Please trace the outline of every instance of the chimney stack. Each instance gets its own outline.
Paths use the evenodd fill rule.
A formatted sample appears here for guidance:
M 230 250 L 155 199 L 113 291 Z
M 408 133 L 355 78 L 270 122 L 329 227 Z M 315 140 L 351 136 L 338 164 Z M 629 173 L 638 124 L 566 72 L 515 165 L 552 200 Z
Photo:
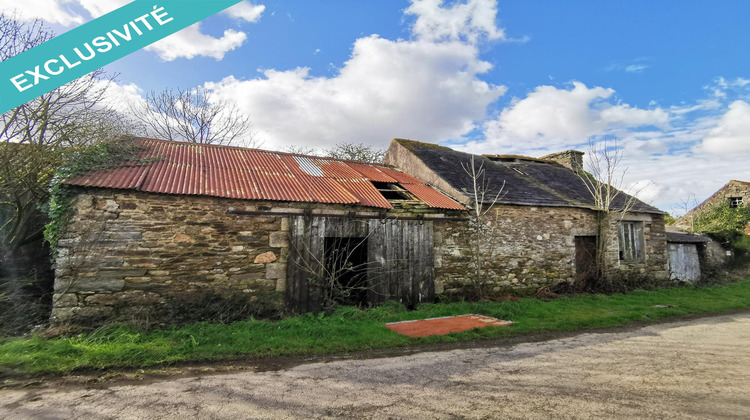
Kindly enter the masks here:
M 584 152 L 573 150 L 569 150 L 561 152 L 555 153 L 541 157 L 541 159 L 553 161 L 558 163 L 572 170 L 577 173 L 583 171 L 583 158 Z

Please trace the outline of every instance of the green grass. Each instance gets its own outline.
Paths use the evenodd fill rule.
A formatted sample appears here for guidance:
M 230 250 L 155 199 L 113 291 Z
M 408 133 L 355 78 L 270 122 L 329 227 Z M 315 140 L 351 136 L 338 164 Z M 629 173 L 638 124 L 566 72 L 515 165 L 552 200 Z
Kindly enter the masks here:
M 393 302 L 364 312 L 347 306 L 330 316 L 301 316 L 274 322 L 251 320 L 227 325 L 202 323 L 146 332 L 130 326 L 107 326 L 89 334 L 51 339 L 37 337 L 7 339 L 0 341 L 0 373 L 63 374 L 79 369 L 125 367 L 142 367 L 180 362 L 224 359 L 248 356 L 256 357 L 290 355 L 344 353 L 349 351 L 401 347 L 419 343 L 507 337 L 522 334 L 617 326 L 639 321 L 650 321 L 682 315 L 715 312 L 750 307 L 750 279 L 725 286 L 672 288 L 653 291 L 636 291 L 627 295 L 591 295 L 559 299 L 547 302 L 534 299 L 521 299 L 517 301 L 438 304 L 423 304 L 415 311 L 407 311 L 400 305 Z M 409 339 L 384 328 L 383 323 L 388 322 L 456 315 L 469 313 L 482 314 L 516 322 L 511 327 L 491 327 L 438 337 Z M 658 304 L 674 306 L 669 308 L 652 308 Z

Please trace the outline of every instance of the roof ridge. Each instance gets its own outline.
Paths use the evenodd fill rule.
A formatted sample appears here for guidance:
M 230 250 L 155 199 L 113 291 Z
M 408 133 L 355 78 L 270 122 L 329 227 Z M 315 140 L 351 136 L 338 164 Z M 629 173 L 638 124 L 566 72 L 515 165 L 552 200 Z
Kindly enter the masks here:
M 413 182 L 419 186 L 413 194 L 430 207 L 457 210 L 465 210 L 461 205 L 398 168 L 365 162 L 313 156 L 220 145 L 212 145 L 143 138 L 134 138 L 144 149 L 142 156 L 149 157 L 148 162 L 135 166 L 120 165 L 98 173 L 90 171 L 64 180 L 65 184 L 86 187 L 121 189 L 164 194 L 208 196 L 238 199 L 341 204 L 391 209 L 392 205 L 377 189 L 372 182 L 380 180 L 405 184 Z M 302 166 L 311 166 L 318 168 L 319 173 L 311 173 Z
M 256 148 L 245 147 L 230 145 L 224 145 L 205 143 L 197 143 L 181 141 L 160 139 L 145 137 L 135 137 L 135 140 L 155 142 L 177 145 L 183 147 L 206 147 L 222 149 L 233 149 L 241 151 L 251 151 L 263 153 L 270 153 L 290 156 L 294 156 L 318 159 L 360 164 L 383 167 L 391 169 L 399 169 L 390 165 L 379 163 L 337 158 L 325 156 L 320 156 L 289 152 Z

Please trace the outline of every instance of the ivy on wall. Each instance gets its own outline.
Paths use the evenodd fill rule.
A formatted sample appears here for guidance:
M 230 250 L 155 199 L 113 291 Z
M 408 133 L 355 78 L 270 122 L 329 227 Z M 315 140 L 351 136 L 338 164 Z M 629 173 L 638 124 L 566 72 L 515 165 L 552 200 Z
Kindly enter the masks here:
M 731 207 L 728 201 L 708 211 L 703 213 L 695 217 L 694 224 L 694 230 L 698 233 L 710 233 L 716 238 L 737 248 L 750 252 L 750 238 L 744 233 L 746 228 L 750 223 L 750 205 L 742 205 L 735 207 Z
M 133 166 L 142 164 L 159 159 L 145 159 L 141 157 L 144 147 L 133 138 L 128 136 L 90 146 L 78 148 L 72 151 L 66 163 L 58 168 L 50 184 L 50 202 L 47 210 L 50 221 L 45 227 L 45 239 L 50 245 L 53 251 L 53 257 L 59 239 L 62 235 L 72 207 L 75 195 L 67 185 L 63 184 L 64 180 L 87 172 L 110 169 L 125 165 Z
M 750 206 L 746 205 L 742 205 L 735 207 L 730 207 L 729 202 L 725 202 L 720 205 L 707 212 L 697 215 L 694 221 L 694 227 L 696 232 L 707 233 L 719 233 L 742 232 L 746 226 L 750 223 Z

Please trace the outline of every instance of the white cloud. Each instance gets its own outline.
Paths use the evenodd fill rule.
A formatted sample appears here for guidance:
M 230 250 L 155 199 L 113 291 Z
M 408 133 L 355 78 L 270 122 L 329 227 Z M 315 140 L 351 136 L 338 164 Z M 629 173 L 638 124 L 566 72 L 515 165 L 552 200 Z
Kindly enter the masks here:
M 699 100 L 696 104 L 686 105 L 677 105 L 669 107 L 669 112 L 674 115 L 678 116 L 699 111 L 715 110 L 721 107 L 722 103 L 718 100 L 711 98 L 713 99 L 709 99 Z
M 700 145 L 696 147 L 696 151 L 701 152 L 705 152 L 718 155 L 730 156 L 740 154 L 750 154 L 750 104 L 742 100 L 738 100 L 731 103 L 728 110 L 721 118 L 717 125 L 710 132 Z
M 667 187 L 663 185 L 654 183 L 652 180 L 642 179 L 627 185 L 623 190 L 624 191 L 629 194 L 635 196 L 642 201 L 646 203 L 652 203 L 663 194 Z
M 260 18 L 265 9 L 265 5 L 254 5 L 250 3 L 245 1 L 231 7 L 224 12 L 231 17 L 242 19 L 250 23 L 257 22 Z
M 750 83 L 750 79 L 739 77 L 733 80 L 728 80 L 723 77 L 718 77 L 709 85 L 708 85 L 703 88 L 711 92 L 714 98 L 721 99 L 726 99 L 730 92 L 741 90 Z
M 627 64 L 619 62 L 613 62 L 603 70 L 608 71 L 622 71 L 634 74 L 638 74 L 643 72 L 651 66 L 647 63 L 651 60 L 647 57 L 640 57 L 633 60 L 632 64 Z
M 631 73 L 640 73 L 642 72 L 650 66 L 643 64 L 632 64 L 625 67 L 625 71 Z
M 750 166 L 746 163 L 750 150 L 750 104 L 743 100 L 728 101 L 732 97 L 742 97 L 749 84 L 740 79 L 728 81 L 720 78 L 713 83 L 727 94 L 723 97 L 711 96 L 694 103 L 662 108 L 643 109 L 614 101 L 614 90 L 600 87 L 587 88 L 583 83 L 574 83 L 571 88 L 561 89 L 550 86 L 540 86 L 523 98 L 514 100 L 498 117 L 485 125 L 486 140 L 466 142 L 461 148 L 479 153 L 515 153 L 541 156 L 552 152 L 575 148 L 588 153 L 588 141 L 616 140 L 624 155 L 619 170 L 626 170 L 624 181 L 626 187 L 641 188 L 638 197 L 666 211 L 680 211 L 680 203 L 692 195 L 702 201 L 731 179 L 750 180 Z
M 485 140 L 480 142 L 472 142 L 466 147 L 470 150 L 486 153 L 500 153 L 507 151 L 522 149 L 527 150 L 532 143 L 536 149 L 547 149 L 554 150 L 564 145 L 586 144 L 591 136 L 609 134 L 615 131 L 653 125 L 664 127 L 669 125 L 669 114 L 660 108 L 646 110 L 624 104 L 614 104 L 607 101 L 616 92 L 612 89 L 599 87 L 588 88 L 584 83 L 574 82 L 571 89 L 561 89 L 551 86 L 539 86 L 524 99 L 517 99 L 494 120 L 485 125 Z
M 503 29 L 496 26 L 497 0 L 469 0 L 465 3 L 457 3 L 448 8 L 443 8 L 443 0 L 412 0 L 412 4 L 405 10 L 405 14 L 417 16 L 416 22 L 413 24 L 412 31 L 419 39 L 436 42 L 441 41 L 454 41 L 463 40 L 475 44 L 479 38 L 485 37 L 492 40 L 506 38 Z
M 384 147 L 391 138 L 404 137 L 436 142 L 458 138 L 477 128 L 475 122 L 485 119 L 487 107 L 505 92 L 505 88 L 482 81 L 478 76 L 491 69 L 491 65 L 480 59 L 476 43 L 483 39 L 497 39 L 503 36 L 502 28 L 495 27 L 496 1 L 472 0 L 443 9 L 439 0 L 416 0 L 404 13 L 416 16 L 413 40 L 387 40 L 374 35 L 361 38 L 355 41 L 350 58 L 330 77 L 313 77 L 309 68 L 286 70 L 268 69 L 263 71 L 263 76 L 246 81 L 230 76 L 219 82 L 205 85 L 221 96 L 236 101 L 248 114 L 265 139 L 264 147 L 281 148 L 289 145 L 313 147 L 327 147 L 342 141 L 354 141 Z
M 146 50 L 158 52 L 159 57 L 166 61 L 172 61 L 178 58 L 184 58 L 191 59 L 197 56 L 211 57 L 218 61 L 222 60 L 226 53 L 242 45 L 248 36 L 244 32 L 240 32 L 230 29 L 226 30 L 221 38 L 216 38 L 201 32 L 201 23 L 199 22 L 161 40 L 147 47 Z
M 131 114 L 131 106 L 138 106 L 145 103 L 145 99 L 141 96 L 142 90 L 134 83 L 122 85 L 114 81 L 100 81 L 97 87 L 100 89 L 106 89 L 100 101 L 101 105 L 115 110 L 123 115 L 127 115 Z
M 599 121 L 598 122 L 600 127 L 597 133 L 602 133 L 606 129 L 618 126 L 623 127 L 639 127 L 652 125 L 662 127 L 668 127 L 670 117 L 667 111 L 660 108 L 648 109 L 642 109 L 623 104 L 611 106 L 606 104 L 600 108 L 595 110 L 598 114 Z
M 686 105 L 675 108 L 679 111 L 689 109 L 693 114 L 691 119 L 685 119 L 681 113 L 670 120 L 674 127 L 646 132 L 629 133 L 621 137 L 620 143 L 623 148 L 622 168 L 628 168 L 626 183 L 648 180 L 654 181 L 639 197 L 653 200 L 653 204 L 666 211 L 679 214 L 685 211 L 683 202 L 694 196 L 699 203 L 731 179 L 750 180 L 750 167 L 747 163 L 750 147 L 750 105 L 743 101 L 735 100 L 729 104 L 718 102 L 714 99 L 700 100 L 694 106 Z
M 77 0 L 78 3 L 90 14 L 92 18 L 97 18 L 101 16 L 125 5 L 131 2 L 133 0 Z
M 266 137 L 265 147 L 280 148 L 289 145 L 322 147 L 345 141 L 355 141 L 381 146 L 395 136 L 438 141 L 459 137 L 475 128 L 473 122 L 485 118 L 486 107 L 504 93 L 504 87 L 491 85 L 478 79 L 477 75 L 487 71 L 491 65 L 478 59 L 476 47 L 461 42 L 435 43 L 420 41 L 393 41 L 371 36 L 356 41 L 350 58 L 335 77 L 311 77 L 307 68 L 284 71 L 266 70 L 263 77 L 244 81 L 230 76 L 220 82 L 206 85 L 221 96 L 235 100 L 251 117 L 255 125 Z
M 655 156 L 633 155 L 625 152 L 622 167 L 628 169 L 625 181 L 628 185 L 638 182 L 644 183 L 647 179 L 654 183 L 639 194 L 639 198 L 651 200 L 651 204 L 665 211 L 684 213 L 682 202 L 694 195 L 700 203 L 731 179 L 750 180 L 750 168 L 747 164 L 747 154 L 738 153 L 730 156 L 722 156 L 707 154 L 695 154 L 688 151 L 684 151 Z
M 230 29 L 226 30 L 221 37 L 214 37 L 201 32 L 201 26 L 199 22 L 145 48 L 156 53 L 164 60 L 171 61 L 180 58 L 194 58 L 199 56 L 210 57 L 221 61 L 226 53 L 242 45 L 247 37 L 246 33 Z M 51 23 L 56 23 L 65 26 L 83 23 L 86 19 L 68 10 L 65 5 L 77 3 L 87 11 L 91 18 L 99 17 L 131 2 L 133 0 L 25 0 L 21 2 L 14 0 L 0 0 L 0 10 L 10 10 L 17 9 L 21 18 L 27 20 L 38 18 Z M 249 22 L 257 22 L 265 9 L 264 5 L 255 5 L 246 1 L 225 10 L 224 14 L 236 19 L 240 19 Z
M 28 21 L 39 19 L 55 24 L 66 26 L 84 23 L 84 18 L 69 9 L 68 5 L 75 2 L 75 0 L 59 0 L 55 1 L 45 0 L 26 0 L 22 1 L 14 0 L 0 0 L 0 11 L 6 13 L 15 14 L 18 19 Z

